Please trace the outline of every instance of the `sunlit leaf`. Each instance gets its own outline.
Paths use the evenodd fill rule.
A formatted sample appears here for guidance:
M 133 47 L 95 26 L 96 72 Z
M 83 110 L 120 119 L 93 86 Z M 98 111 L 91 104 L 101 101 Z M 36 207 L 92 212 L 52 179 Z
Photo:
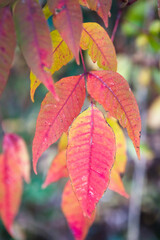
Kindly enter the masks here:
M 105 110 L 109 112 L 114 118 L 118 119 L 122 127 L 126 128 L 129 136 L 133 142 L 138 158 L 140 158 L 140 153 L 139 149 L 140 143 L 141 120 L 137 103 L 135 98 L 129 86 L 127 81 L 119 74 L 114 72 L 108 71 L 93 71 L 88 74 L 87 88 L 90 95 L 98 102 L 103 106 Z
M 58 154 L 53 161 L 48 172 L 46 179 L 43 185 L 43 189 L 44 188 L 50 184 L 51 183 L 55 182 L 64 177 L 68 177 L 68 172 L 66 164 L 66 150 L 64 150 L 59 153 Z
M 87 234 L 89 229 L 93 222 L 95 218 L 95 211 L 91 216 L 91 218 L 85 217 L 83 214 L 82 210 L 76 197 L 72 189 L 72 187 L 70 181 L 68 181 L 64 189 L 62 197 L 62 210 L 67 220 L 69 226 L 74 236 L 75 240 L 84 240 Z
M 57 97 L 54 89 L 53 80 L 51 74 L 49 70 L 52 65 L 52 45 L 48 27 L 44 16 L 41 8 L 37 1 L 31 0 L 24 0 L 22 1 L 18 1 L 14 9 L 14 16 L 16 27 L 18 40 L 23 53 L 25 59 L 28 65 L 33 72 L 40 81 L 52 92 L 55 97 Z
M 58 146 L 58 150 L 59 152 L 67 148 L 68 143 L 67 134 L 68 133 L 63 133 L 59 141 Z
M 108 27 L 108 15 L 109 17 L 112 1 L 113 0 L 87 0 L 87 2 L 89 6 L 90 9 L 96 11 L 101 18 L 102 18 L 104 22 L 106 27 Z
M 75 193 L 83 211 L 84 215 L 90 217 L 95 207 L 99 200 L 102 196 L 108 185 L 110 177 L 110 171 L 112 167 L 114 161 L 115 151 L 115 141 L 114 134 L 111 129 L 106 122 L 101 112 L 97 108 L 92 105 L 92 106 L 78 116 L 74 121 L 71 127 L 69 132 L 67 154 L 67 166 L 72 183 Z
M 53 15 L 49 9 L 48 4 L 46 4 L 43 8 L 43 12 L 46 19 L 47 19 Z
M 89 7 L 87 1 L 88 0 L 79 0 L 79 2 L 82 6 Z
M 52 52 L 52 56 L 53 62 L 51 69 L 50 70 L 52 75 L 55 71 L 57 71 L 63 66 L 67 64 L 73 57 L 73 55 L 71 51 L 68 47 L 67 45 L 61 37 L 57 30 L 55 30 L 50 33 L 53 48 Z M 36 76 L 31 72 L 30 76 L 31 84 L 31 93 L 30 91 L 32 101 L 34 102 L 34 95 L 35 91 L 40 84 L 40 82 Z
M 124 173 L 125 171 L 127 159 L 126 146 L 126 140 L 123 132 L 121 128 L 116 120 L 112 118 L 107 118 L 107 122 L 111 127 L 114 132 L 116 140 L 116 157 L 115 161 L 114 166 L 113 168 L 120 173 Z
M 87 50 L 88 48 L 88 53 L 91 58 L 93 62 L 97 62 L 97 65 L 105 70 L 109 70 L 116 71 L 117 69 L 117 65 L 116 54 L 114 46 L 110 38 L 107 33 L 99 24 L 95 23 L 84 23 L 83 25 L 83 29 L 81 37 L 80 46 L 83 50 Z
M 109 189 L 118 193 L 126 198 L 129 198 L 129 196 L 126 192 L 122 181 L 120 175 L 118 171 L 117 171 L 113 168 L 111 172 L 111 179 L 108 187 Z
M 1 94 L 6 84 L 11 66 L 13 60 L 15 47 L 16 47 L 16 39 L 15 34 L 14 25 L 11 12 L 9 7 L 4 7 L 6 8 L 0 8 L 0 94 Z M 0 3 L 1 5 L 1 1 Z
M 79 46 L 82 28 L 82 15 L 80 6 L 78 0 L 49 0 L 48 3 L 50 9 L 53 14 L 53 22 L 57 30 L 58 30 L 62 37 L 69 47 L 74 55 L 78 65 L 79 63 Z
M 23 139 L 19 136 L 15 134 L 9 133 L 7 134 L 5 134 L 3 141 L 3 146 L 4 152 L 7 151 L 7 155 L 8 153 L 11 158 L 13 156 L 15 160 L 15 164 L 17 163 L 18 165 L 22 176 L 28 184 L 30 181 L 30 166 L 29 155 L 28 153 L 26 144 Z
M 33 142 L 33 163 L 35 173 L 36 171 L 36 167 L 38 159 L 41 155 L 52 143 L 56 142 L 63 132 L 67 131 L 74 118 L 78 115 L 83 105 L 85 97 L 85 84 L 83 76 L 76 76 L 64 78 L 59 81 L 55 84 L 56 90 L 59 96 L 59 101 L 57 102 L 50 93 L 47 94 L 41 105 L 41 109 L 37 119 L 36 130 L 35 136 Z

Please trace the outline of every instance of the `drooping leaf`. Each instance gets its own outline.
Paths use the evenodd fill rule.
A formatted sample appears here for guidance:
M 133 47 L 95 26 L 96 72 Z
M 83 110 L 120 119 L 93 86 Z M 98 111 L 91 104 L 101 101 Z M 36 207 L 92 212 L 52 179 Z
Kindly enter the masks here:
M 97 108 L 92 105 L 92 106 L 78 116 L 74 121 L 71 127 L 69 132 L 67 154 L 67 166 L 72 183 L 75 193 L 83 211 L 84 215 L 90 217 L 95 207 L 99 200 L 102 196 L 108 185 L 110 177 L 110 171 L 112 167 L 114 161 L 115 151 L 115 141 L 114 134 L 111 129 L 106 122 L 101 112 Z
M 12 15 L 9 7 L 4 7 L 6 8 L 0 8 L 0 96 L 6 84 L 11 66 L 13 60 L 15 47 L 16 47 L 16 40 L 14 26 Z
M 103 106 L 105 110 L 109 112 L 114 118 L 118 119 L 123 128 L 127 128 L 128 134 L 132 141 L 134 145 L 138 158 L 140 158 L 140 152 L 139 150 L 140 142 L 141 120 L 137 103 L 135 98 L 129 86 L 127 81 L 119 74 L 111 71 L 93 71 L 88 74 L 87 84 L 87 88 L 90 95 L 98 102 Z
M 113 168 L 119 173 L 124 173 L 125 171 L 127 160 L 126 145 L 126 141 L 125 136 L 121 128 L 116 120 L 112 118 L 106 118 L 107 122 L 111 127 L 114 132 L 116 140 L 116 157 L 115 162 Z
M 99 24 L 95 23 L 84 23 L 83 25 L 83 29 L 80 42 L 80 46 L 83 50 L 87 50 L 88 48 L 88 53 L 94 63 L 97 62 L 97 65 L 105 70 L 109 70 L 116 71 L 117 69 L 117 65 L 116 54 L 114 46 L 110 38 L 107 33 Z
M 111 172 L 111 179 L 108 187 L 109 189 L 118 193 L 126 198 L 129 198 L 129 196 L 126 192 L 122 181 L 120 175 L 118 171 L 117 171 L 113 168 Z
M 44 188 L 50 184 L 57 181 L 62 178 L 64 177 L 68 177 L 68 172 L 66 164 L 66 150 L 64 150 L 57 154 L 57 155 L 53 161 L 48 172 L 46 179 L 43 185 L 43 189 Z
M 73 191 L 70 181 L 68 181 L 64 189 L 62 197 L 62 210 L 67 220 L 69 226 L 74 236 L 75 240 L 84 240 L 87 234 L 89 229 L 93 222 L 95 218 L 95 212 L 92 213 L 91 218 L 85 217 L 83 214 L 82 210 L 76 197 Z
M 44 16 L 41 8 L 38 2 L 33 0 L 25 0 L 21 1 L 18 1 L 14 9 L 14 16 L 16 27 L 18 40 L 23 53 L 25 59 L 28 65 L 33 72 L 36 76 L 53 94 L 57 98 L 54 88 L 53 81 L 51 74 L 49 70 L 52 65 L 52 45 L 48 27 Z
M 67 133 L 63 133 L 59 141 L 58 146 L 58 151 L 60 152 L 65 149 L 67 149 L 68 141 L 67 137 Z
M 41 105 L 41 109 L 37 120 L 35 136 L 33 142 L 33 148 L 32 146 L 33 154 L 33 163 L 35 173 L 36 171 L 36 167 L 38 159 L 45 150 L 52 144 L 57 141 L 63 132 L 67 131 L 74 118 L 78 115 L 83 105 L 85 97 L 85 84 L 83 75 L 81 76 L 76 76 L 64 78 L 59 81 L 55 84 L 56 90 L 59 95 L 59 101 L 57 102 L 50 93 L 47 94 Z
M 12 225 L 15 217 L 17 214 L 19 207 L 21 199 L 22 191 L 22 182 L 21 173 L 19 167 L 14 160 L 15 160 L 14 155 L 10 155 L 7 150 L 3 155 L 0 155 L 0 216 L 8 232 L 12 234 L 13 233 L 12 229 Z
M 5 134 L 3 141 L 3 146 L 4 152 L 8 152 L 7 153 L 11 158 L 13 155 L 15 163 L 16 164 L 18 164 L 21 174 L 21 175 L 28 184 L 30 181 L 30 166 L 29 155 L 27 149 L 26 144 L 23 139 L 19 136 L 15 134 L 9 133 L 7 134 Z
M 0 0 L 0 7 L 4 7 L 15 2 L 15 0 Z
M 79 46 L 82 28 L 82 15 L 80 6 L 78 0 L 49 0 L 48 3 L 50 9 L 53 14 L 53 22 L 57 30 L 58 30 L 62 37 L 69 47 L 74 55 L 78 65 L 79 63 Z
M 109 16 L 112 3 L 112 0 L 87 0 L 88 6 L 89 4 L 90 9 L 96 11 L 98 14 L 103 20 L 106 27 L 108 27 L 108 16 Z
M 50 34 L 52 42 L 53 49 L 52 54 L 53 63 L 51 68 L 50 70 L 52 75 L 55 71 L 57 71 L 63 66 L 67 64 L 73 57 L 73 55 L 71 51 L 68 47 L 67 45 L 61 37 L 57 30 L 55 30 L 50 33 Z M 31 98 L 34 103 L 34 95 L 35 91 L 40 84 L 40 82 L 36 76 L 32 73 L 30 74 L 31 84 Z

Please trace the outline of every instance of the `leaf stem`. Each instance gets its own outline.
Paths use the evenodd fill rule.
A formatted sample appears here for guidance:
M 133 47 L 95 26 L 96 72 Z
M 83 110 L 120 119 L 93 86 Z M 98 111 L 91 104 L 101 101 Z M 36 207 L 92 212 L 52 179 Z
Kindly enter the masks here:
M 84 60 L 81 48 L 80 49 L 80 53 L 83 67 L 84 71 L 85 76 L 87 72 L 86 69 Z

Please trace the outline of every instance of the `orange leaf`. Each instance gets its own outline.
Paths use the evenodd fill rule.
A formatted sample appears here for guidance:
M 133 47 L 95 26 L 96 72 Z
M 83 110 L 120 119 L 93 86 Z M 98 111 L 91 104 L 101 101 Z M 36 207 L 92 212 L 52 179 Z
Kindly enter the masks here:
M 135 98 L 129 86 L 127 81 L 119 74 L 114 72 L 108 71 L 95 71 L 88 74 L 87 88 L 90 95 L 98 102 L 103 106 L 105 110 L 109 112 L 114 118 L 118 119 L 122 127 L 126 128 L 129 136 L 133 142 L 136 151 L 139 159 L 140 157 L 140 152 L 139 150 L 140 142 L 141 120 L 137 103 Z
M 9 7 L 4 7 L 6 8 L 0 8 L 0 94 L 1 94 L 6 84 L 11 66 L 13 60 L 15 47 L 16 47 L 16 38 L 15 33 L 13 20 L 11 12 Z
M 67 44 L 76 58 L 77 64 L 79 64 L 79 46 L 82 28 L 82 15 L 80 6 L 78 2 L 78 0 L 49 0 L 48 3 L 50 9 L 53 14 L 53 22 L 56 28 L 59 32 L 64 40 Z
M 44 188 L 46 187 L 50 184 L 57 181 L 62 178 L 64 177 L 68 177 L 68 172 L 66 164 L 66 150 L 64 150 L 57 154 L 57 155 L 53 161 L 48 172 L 46 179 L 42 187 Z
M 30 164 L 29 157 L 27 149 L 26 144 L 22 138 L 15 134 L 9 133 L 7 134 L 5 134 L 3 141 L 3 146 L 4 152 L 7 151 L 9 155 L 10 156 L 12 157 L 13 156 L 15 160 L 15 164 L 17 163 L 19 167 L 21 174 L 21 175 L 25 180 L 28 184 L 30 181 Z
M 62 210 L 67 220 L 69 226 L 75 238 L 75 240 L 84 240 L 87 234 L 89 229 L 93 222 L 95 218 L 95 211 L 91 216 L 91 218 L 85 217 L 83 214 L 82 210 L 76 197 L 72 189 L 72 187 L 70 181 L 68 181 L 64 189 L 62 197 Z
M 126 192 L 122 181 L 120 175 L 118 171 L 117 171 L 113 168 L 111 172 L 111 177 L 110 182 L 108 187 L 109 189 L 118 193 L 126 198 L 129 198 L 129 196 Z
M 88 0 L 79 0 L 79 2 L 82 6 L 89 7 L 87 1 Z
M 84 215 L 90 217 L 96 205 L 106 189 L 109 183 L 110 173 L 114 160 L 115 152 L 115 141 L 114 134 L 111 129 L 106 122 L 101 112 L 97 108 L 92 105 L 92 106 L 78 116 L 74 121 L 69 131 L 67 155 L 67 166 L 74 190 L 82 208 Z
M 14 9 L 14 16 L 16 27 L 18 40 L 22 50 L 25 59 L 28 65 L 36 76 L 53 94 L 57 98 L 54 88 L 53 81 L 50 71 L 49 73 L 49 69 L 52 65 L 52 45 L 48 27 L 44 16 L 41 8 L 38 2 L 34 0 L 25 0 L 23 1 L 18 1 Z
M 87 50 L 88 48 L 88 53 L 94 63 L 97 62 L 97 65 L 105 70 L 109 70 L 116 71 L 117 69 L 117 65 L 116 54 L 114 46 L 110 38 L 107 33 L 99 24 L 95 23 L 84 23 L 83 25 L 83 29 L 81 37 L 80 46 L 83 50 Z
M 74 118 L 78 115 L 83 105 L 85 97 L 85 84 L 83 75 L 81 76 L 77 76 L 64 78 L 59 81 L 55 84 L 56 90 L 59 95 L 59 102 L 56 101 L 50 93 L 47 94 L 41 105 L 41 109 L 37 120 L 35 136 L 33 142 L 33 163 L 35 173 L 36 171 L 36 167 L 38 159 L 45 150 L 52 144 L 57 141 L 63 132 L 67 131 Z
M 114 132 L 116 140 L 116 159 L 113 167 L 116 171 L 120 173 L 124 173 L 125 171 L 127 159 L 126 146 L 126 140 L 123 132 L 117 121 L 118 120 L 116 120 L 112 118 L 106 118 L 107 122 L 111 127 Z
M 96 11 L 101 18 L 102 18 L 104 22 L 106 27 L 108 27 L 108 16 L 109 16 L 112 3 L 112 0 L 87 0 L 87 2 L 89 6 L 90 9 Z

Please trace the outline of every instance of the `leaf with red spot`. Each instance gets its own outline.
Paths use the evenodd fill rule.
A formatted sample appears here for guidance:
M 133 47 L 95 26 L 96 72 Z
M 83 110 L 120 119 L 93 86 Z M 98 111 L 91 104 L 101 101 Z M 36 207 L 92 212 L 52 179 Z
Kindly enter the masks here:
M 85 98 L 85 83 L 83 75 L 81 76 L 76 76 L 64 78 L 57 82 L 55 85 L 56 90 L 59 96 L 59 101 L 57 102 L 50 93 L 47 94 L 41 105 L 41 109 L 37 120 L 35 136 L 33 141 L 33 145 L 32 149 L 33 153 L 33 165 L 35 173 L 36 171 L 36 167 L 38 159 L 45 150 L 52 144 L 57 141 L 63 132 L 67 131 L 73 120 L 79 113 L 83 105 Z
M 140 153 L 139 149 L 140 143 L 141 119 L 137 103 L 135 98 L 129 86 L 127 81 L 119 74 L 114 72 L 108 71 L 93 71 L 88 74 L 87 81 L 87 88 L 90 95 L 98 102 L 103 106 L 105 110 L 109 112 L 114 118 L 118 119 L 123 128 L 127 128 L 128 134 L 132 141 L 134 145 L 138 158 L 140 158 Z
M 99 24 L 95 23 L 84 23 L 83 25 L 83 29 L 80 42 L 80 46 L 83 50 L 87 50 L 88 48 L 88 53 L 94 63 L 97 62 L 97 65 L 105 70 L 109 70 L 116 71 L 117 69 L 117 65 L 116 54 L 114 46 L 110 38 L 107 33 Z
M 67 166 L 69 173 L 75 193 L 83 211 L 84 215 L 90 217 L 96 205 L 102 196 L 107 187 L 109 183 L 110 175 L 110 171 L 114 162 L 115 150 L 115 139 L 114 134 L 112 130 L 106 122 L 104 118 L 102 113 L 95 107 L 92 105 L 88 109 L 79 115 L 74 121 L 70 129 L 68 138 L 67 159 Z
M 96 11 L 98 14 L 103 20 L 106 27 L 108 27 L 108 16 L 110 15 L 110 11 L 112 3 L 112 0 L 87 0 L 87 4 L 88 3 L 90 9 Z
M 68 172 L 66 164 L 66 150 L 64 150 L 57 154 L 57 155 L 53 161 L 48 172 L 46 179 L 43 185 L 43 189 L 44 188 L 50 184 L 57 181 L 62 178 L 64 177 L 68 177 Z
M 76 197 L 73 191 L 70 181 L 68 181 L 64 189 L 62 197 L 62 202 L 61 207 L 62 205 L 62 210 L 67 220 L 69 226 L 74 236 L 75 240 L 84 240 L 87 234 L 89 229 L 93 222 L 95 218 L 95 211 L 92 213 L 91 218 L 85 217 L 83 214 L 82 210 Z
M 57 30 L 58 30 L 62 37 L 69 47 L 74 55 L 78 65 L 79 63 L 79 46 L 82 28 L 82 14 L 80 6 L 78 0 L 49 0 L 48 3 L 50 9 L 53 14 L 53 22 Z
M 15 47 L 16 47 L 16 38 L 15 33 L 13 20 L 11 12 L 9 7 L 4 7 L 6 8 L 0 8 L 0 94 L 1 94 L 6 84 L 11 66 L 13 60 Z
M 18 165 L 21 173 L 21 175 L 28 184 L 30 181 L 30 164 L 29 155 L 27 149 L 26 144 L 23 139 L 19 136 L 15 134 L 9 133 L 7 134 L 5 134 L 3 141 L 3 146 L 4 152 L 7 151 L 7 152 L 11 157 L 14 156 L 15 161 Z
M 14 8 L 14 17 L 17 31 L 17 35 L 22 52 L 27 63 L 30 68 L 39 80 L 47 87 L 49 91 L 51 91 L 56 98 L 57 98 L 54 87 L 51 73 L 49 71 L 52 65 L 52 45 L 48 27 L 44 16 L 41 8 L 38 2 L 34 0 L 25 0 L 17 2 Z

